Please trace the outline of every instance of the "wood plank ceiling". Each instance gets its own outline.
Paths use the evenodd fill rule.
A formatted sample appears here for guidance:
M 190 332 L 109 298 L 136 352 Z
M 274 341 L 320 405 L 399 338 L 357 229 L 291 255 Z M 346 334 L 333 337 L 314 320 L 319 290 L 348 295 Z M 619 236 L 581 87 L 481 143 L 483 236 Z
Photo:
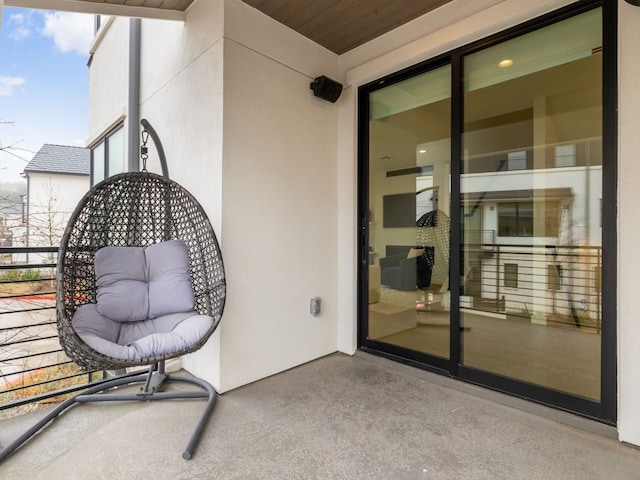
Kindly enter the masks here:
M 338 54 L 344 53 L 400 26 L 453 0 L 242 0 L 247 4 L 332 51 Z M 184 12 L 195 0 L 84 0 L 76 3 L 106 4 L 112 6 L 146 8 L 158 10 Z M 20 3 L 20 1 L 7 0 L 4 4 Z
M 344 53 L 400 26 L 451 1 L 452 0 L 242 0 L 246 3 L 330 50 L 338 54 Z

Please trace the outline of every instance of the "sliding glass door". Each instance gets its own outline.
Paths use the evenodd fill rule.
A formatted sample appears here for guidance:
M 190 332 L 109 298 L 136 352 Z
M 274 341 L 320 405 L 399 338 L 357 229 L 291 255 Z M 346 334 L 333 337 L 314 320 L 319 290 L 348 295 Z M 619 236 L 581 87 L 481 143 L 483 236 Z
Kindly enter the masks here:
M 450 259 L 450 183 L 451 69 L 448 64 L 371 93 L 370 98 L 369 139 L 368 271 L 369 281 L 368 312 L 368 337 L 400 348 L 449 359 L 450 327 L 449 263 Z
M 600 397 L 600 333 L 602 326 L 600 284 L 602 257 L 601 203 L 602 195 L 602 21 L 600 9 L 596 9 L 463 57 L 464 76 L 461 191 L 461 274 L 460 317 L 463 330 L 461 365 L 598 401 Z
M 603 9 L 596 1 L 585 1 L 520 29 L 464 48 L 360 88 L 360 124 L 363 293 L 360 340 L 363 348 L 403 358 L 457 377 L 603 419 L 615 410 L 615 380 L 608 377 L 615 363 L 615 318 L 607 318 L 603 291 L 607 238 L 614 234 L 603 230 L 603 204 L 615 200 L 615 183 L 604 181 L 615 166 L 615 137 L 605 135 L 604 118 L 615 118 L 615 105 L 605 105 Z M 603 391 L 607 399 L 607 414 L 602 413 Z

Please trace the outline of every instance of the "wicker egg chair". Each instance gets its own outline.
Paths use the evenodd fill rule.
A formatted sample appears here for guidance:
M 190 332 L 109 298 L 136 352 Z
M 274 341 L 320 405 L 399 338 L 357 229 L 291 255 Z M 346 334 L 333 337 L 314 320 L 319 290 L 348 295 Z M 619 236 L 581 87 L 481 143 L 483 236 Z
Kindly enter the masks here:
M 416 245 L 421 246 L 429 246 L 434 247 L 434 257 L 432 263 L 433 268 L 432 273 L 433 282 L 442 285 L 447 291 L 449 287 L 450 247 L 450 218 L 443 210 L 433 210 L 422 215 L 416 222 L 417 229 L 416 240 Z
M 200 348 L 217 328 L 223 313 L 226 293 L 225 275 L 221 253 L 213 228 L 203 209 L 191 194 L 175 182 L 163 176 L 148 172 L 145 167 L 142 172 L 124 173 L 110 177 L 93 187 L 80 202 L 71 217 L 64 234 L 58 256 L 57 299 L 57 321 L 60 343 L 68 356 L 86 370 L 115 370 L 120 372 L 131 367 L 150 366 L 146 372 L 121 376 L 92 386 L 83 392 L 61 403 L 28 431 L 0 452 L 0 462 L 65 410 L 76 403 L 107 401 L 142 401 L 183 398 L 206 398 L 207 404 L 182 456 L 185 460 L 191 457 L 214 405 L 217 393 L 208 382 L 191 376 L 170 374 L 165 371 L 164 361 L 190 353 Z M 76 331 L 73 319 L 82 307 L 88 308 L 98 302 L 99 290 L 96 280 L 95 255 L 105 247 L 132 247 L 142 249 L 177 239 L 186 246 L 195 315 L 207 319 L 206 330 L 199 333 L 197 340 L 172 351 L 131 356 L 111 355 L 110 350 L 98 351 Z M 185 382 L 198 387 L 190 390 L 161 391 L 161 387 L 170 382 Z M 130 393 L 106 393 L 116 387 L 126 386 L 141 382 L 139 391 Z M 112 350 L 132 348 L 114 344 Z M 167 337 L 172 332 L 160 332 Z
M 131 172 L 110 177 L 95 187 L 83 198 L 73 214 L 63 237 L 58 259 L 57 322 L 61 344 L 68 356 L 80 365 L 90 370 L 103 369 L 118 369 L 151 364 L 190 353 L 200 348 L 217 327 L 222 315 L 225 297 L 225 282 L 222 258 L 214 231 L 204 211 L 192 195 L 174 181 L 149 172 Z M 85 304 L 94 304 L 97 300 L 97 289 L 94 263 L 96 252 L 105 246 L 134 247 L 145 247 L 173 239 L 185 241 L 189 254 L 191 280 L 196 312 L 213 318 L 210 330 L 197 343 L 163 356 L 131 359 L 116 358 L 98 352 L 81 339 L 74 328 L 72 320 L 79 307 Z

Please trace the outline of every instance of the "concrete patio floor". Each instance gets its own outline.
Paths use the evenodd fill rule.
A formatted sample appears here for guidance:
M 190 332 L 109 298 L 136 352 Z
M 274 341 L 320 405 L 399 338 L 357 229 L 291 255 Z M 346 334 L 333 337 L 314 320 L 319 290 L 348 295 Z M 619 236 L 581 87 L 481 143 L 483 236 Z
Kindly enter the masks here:
M 222 479 L 550 479 L 613 479 L 640 479 L 640 449 L 617 442 L 613 428 L 363 353 L 352 356 L 334 354 L 222 395 L 191 461 L 180 458 L 202 406 L 201 400 L 79 405 L 64 414 L 0 465 L 0 479 L 14 480 L 101 479 L 153 480 Z M 41 414 L 31 414 L 0 421 L 0 444 L 6 444 L 35 422 Z

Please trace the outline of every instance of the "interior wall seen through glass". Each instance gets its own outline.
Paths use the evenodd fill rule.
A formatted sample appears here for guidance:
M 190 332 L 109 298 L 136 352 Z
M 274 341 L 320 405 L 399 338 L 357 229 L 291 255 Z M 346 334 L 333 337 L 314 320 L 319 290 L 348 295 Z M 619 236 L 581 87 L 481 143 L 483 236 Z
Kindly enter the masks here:
M 449 359 L 450 319 L 449 269 L 450 244 L 451 78 L 451 66 L 445 66 L 376 91 L 370 95 L 369 194 L 369 259 L 368 332 L 369 338 L 407 349 Z

